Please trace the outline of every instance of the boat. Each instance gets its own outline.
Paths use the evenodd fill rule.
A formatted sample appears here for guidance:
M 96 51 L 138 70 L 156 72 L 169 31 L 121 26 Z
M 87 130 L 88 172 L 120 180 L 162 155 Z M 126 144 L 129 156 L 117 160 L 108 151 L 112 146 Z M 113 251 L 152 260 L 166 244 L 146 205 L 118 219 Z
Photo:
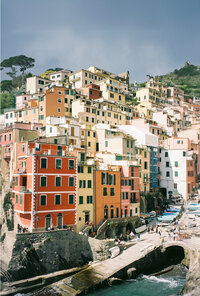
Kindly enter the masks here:
M 135 232 L 138 233 L 144 232 L 147 228 L 146 225 L 143 225 L 137 228 L 135 228 Z
M 158 216 L 157 219 L 159 222 L 169 222 L 167 223 L 173 222 L 176 218 L 176 216 L 174 215 L 169 215 L 165 216 Z
M 111 259 L 117 257 L 115 256 L 119 255 L 120 251 L 120 248 L 117 246 L 113 247 L 108 250 L 111 252 Z

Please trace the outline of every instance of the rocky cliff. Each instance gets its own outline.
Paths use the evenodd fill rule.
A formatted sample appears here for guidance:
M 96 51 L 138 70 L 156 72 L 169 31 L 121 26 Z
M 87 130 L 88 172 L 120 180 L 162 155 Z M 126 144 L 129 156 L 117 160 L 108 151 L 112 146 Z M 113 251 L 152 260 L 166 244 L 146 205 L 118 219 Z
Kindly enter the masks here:
M 190 261 L 189 270 L 187 274 L 186 280 L 186 284 L 182 292 L 182 295 L 189 296 L 195 296 L 200 295 L 200 249 L 195 249 L 197 250 L 191 250 L 190 253 Z
M 93 256 L 90 245 L 88 241 L 88 237 L 66 230 L 61 230 L 59 231 L 54 231 L 39 233 L 35 233 L 17 234 L 15 243 L 13 249 L 12 256 L 8 266 L 8 272 L 12 280 L 18 280 L 49 273 L 69 268 L 81 266 L 93 260 Z

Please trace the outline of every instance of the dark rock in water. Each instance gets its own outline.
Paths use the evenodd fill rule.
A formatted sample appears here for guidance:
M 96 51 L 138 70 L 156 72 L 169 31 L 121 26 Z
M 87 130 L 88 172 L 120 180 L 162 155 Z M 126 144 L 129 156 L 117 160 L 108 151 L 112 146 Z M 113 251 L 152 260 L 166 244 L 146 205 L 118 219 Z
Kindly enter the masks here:
M 118 285 L 122 283 L 123 281 L 123 280 L 118 278 L 112 277 L 113 278 L 109 278 L 107 281 L 109 286 L 116 285 Z
M 136 268 L 132 267 L 134 268 L 129 268 L 127 271 L 127 278 L 130 279 L 136 278 L 137 274 L 137 272 Z
M 16 241 L 14 246 L 11 260 L 9 264 L 8 272 L 13 280 L 17 280 L 24 279 L 65 269 L 82 266 L 93 260 L 92 252 L 87 237 L 67 230 L 63 230 L 61 231 L 56 231 L 40 233 L 30 233 L 17 235 Z

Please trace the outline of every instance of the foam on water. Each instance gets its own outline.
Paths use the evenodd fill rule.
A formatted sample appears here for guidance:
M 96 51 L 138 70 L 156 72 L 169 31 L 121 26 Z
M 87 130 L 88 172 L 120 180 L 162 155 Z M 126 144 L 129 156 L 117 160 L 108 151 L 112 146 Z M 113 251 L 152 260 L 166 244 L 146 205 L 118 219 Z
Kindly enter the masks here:
M 179 282 L 177 280 L 164 278 L 159 278 L 155 276 L 149 276 L 143 275 L 143 278 L 148 280 L 157 282 L 158 283 L 168 283 L 170 287 L 177 287 L 179 286 Z

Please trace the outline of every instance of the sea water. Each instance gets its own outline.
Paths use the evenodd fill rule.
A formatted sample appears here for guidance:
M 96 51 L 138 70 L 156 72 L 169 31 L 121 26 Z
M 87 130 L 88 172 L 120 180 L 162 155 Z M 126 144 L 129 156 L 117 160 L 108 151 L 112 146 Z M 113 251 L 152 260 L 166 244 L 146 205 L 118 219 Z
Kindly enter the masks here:
M 179 295 L 180 291 L 181 291 L 185 284 L 186 279 L 186 275 L 187 269 L 181 264 L 177 264 L 172 271 L 166 273 L 159 276 L 145 275 L 140 275 L 137 279 L 133 280 L 125 280 L 122 284 L 105 288 L 89 293 L 88 296 L 130 296 L 172 296 Z M 14 296 L 40 296 L 40 291 L 35 291 L 24 295 L 19 293 Z
M 185 284 L 186 278 L 186 269 L 183 265 L 179 264 L 180 265 L 175 266 L 173 270 L 167 273 L 163 274 L 159 276 L 154 276 L 140 275 L 137 279 L 133 280 L 127 280 L 122 284 L 101 289 L 88 294 L 88 296 L 122 296 L 120 295 L 127 296 L 170 296 L 179 295 L 180 291 L 181 291 Z

